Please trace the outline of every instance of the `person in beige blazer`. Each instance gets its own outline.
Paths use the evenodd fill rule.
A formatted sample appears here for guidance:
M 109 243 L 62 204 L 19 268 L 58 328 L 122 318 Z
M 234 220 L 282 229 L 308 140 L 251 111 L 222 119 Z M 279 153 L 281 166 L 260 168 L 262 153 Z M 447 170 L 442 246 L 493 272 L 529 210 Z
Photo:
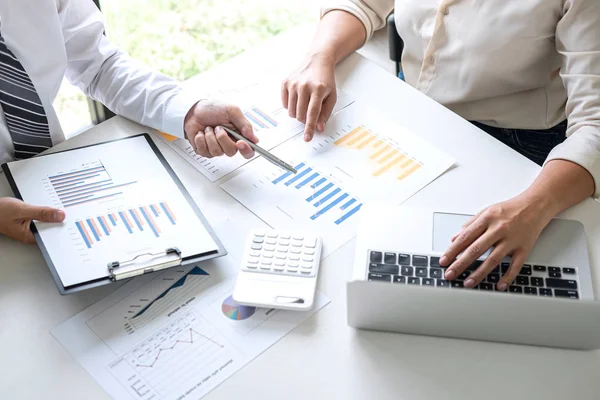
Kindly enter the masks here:
M 474 287 L 508 255 L 512 259 L 510 268 L 497 285 L 498 290 L 506 290 L 516 277 L 541 232 L 555 215 L 591 196 L 600 197 L 600 0 L 594 0 L 395 0 L 351 0 L 333 0 L 332 4 L 323 8 L 319 28 L 304 62 L 282 83 L 282 101 L 290 116 L 306 123 L 305 140 L 310 141 L 315 133 L 323 130 L 336 102 L 335 65 L 364 44 L 376 30 L 384 27 L 387 16 L 395 9 L 396 28 L 406 44 L 401 61 L 406 82 L 543 167 L 539 175 L 529 188 L 517 196 L 482 210 L 458 233 L 440 261 L 446 267 L 445 278 L 453 280 L 486 251 L 493 247 L 490 257 L 465 281 L 465 287 Z

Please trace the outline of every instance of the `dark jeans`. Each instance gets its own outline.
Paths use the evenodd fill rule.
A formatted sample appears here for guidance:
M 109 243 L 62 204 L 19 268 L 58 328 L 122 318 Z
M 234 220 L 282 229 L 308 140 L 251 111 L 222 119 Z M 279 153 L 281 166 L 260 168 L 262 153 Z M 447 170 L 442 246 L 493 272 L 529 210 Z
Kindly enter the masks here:
M 476 122 L 471 122 L 476 126 L 485 131 L 492 136 L 534 162 L 541 166 L 544 162 L 551 150 L 566 139 L 567 120 L 550 129 L 544 130 L 532 130 L 512 129 L 498 128 L 492 127 Z

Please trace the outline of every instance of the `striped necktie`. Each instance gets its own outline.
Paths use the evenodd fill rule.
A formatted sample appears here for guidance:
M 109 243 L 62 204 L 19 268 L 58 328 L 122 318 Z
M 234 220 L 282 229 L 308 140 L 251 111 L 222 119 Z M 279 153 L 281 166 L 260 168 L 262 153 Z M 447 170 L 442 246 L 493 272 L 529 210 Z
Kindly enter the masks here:
M 47 117 L 40 99 L 29 76 L 21 64 L 14 55 L 7 47 L 0 32 L 0 105 L 3 109 L 7 125 L 14 144 L 15 159 L 23 159 L 32 157 L 52 146 L 52 142 Z

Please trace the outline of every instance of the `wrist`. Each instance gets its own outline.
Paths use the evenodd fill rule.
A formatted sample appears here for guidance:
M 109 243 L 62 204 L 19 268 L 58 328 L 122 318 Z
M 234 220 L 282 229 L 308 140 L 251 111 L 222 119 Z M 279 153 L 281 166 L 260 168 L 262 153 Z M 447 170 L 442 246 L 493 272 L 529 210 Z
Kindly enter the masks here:
M 530 188 L 518 196 L 523 199 L 527 209 L 539 218 L 537 218 L 544 226 L 561 211 L 561 209 L 558 202 L 546 193 L 540 192 L 534 188 Z
M 309 65 L 316 65 L 326 67 L 334 68 L 336 64 L 336 58 L 332 51 L 324 50 L 320 50 L 322 51 L 317 51 L 311 52 L 307 55 L 306 59 Z
M 195 109 L 200 102 L 200 100 L 192 105 L 186 114 L 184 118 L 184 128 L 186 125 L 190 120 L 193 116 L 195 112 Z

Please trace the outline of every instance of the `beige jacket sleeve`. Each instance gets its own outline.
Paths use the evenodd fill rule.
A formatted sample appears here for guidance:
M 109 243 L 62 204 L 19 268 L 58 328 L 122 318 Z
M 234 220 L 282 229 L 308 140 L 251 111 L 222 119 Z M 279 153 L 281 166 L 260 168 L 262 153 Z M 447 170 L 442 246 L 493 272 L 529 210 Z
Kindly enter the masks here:
M 328 0 L 321 10 L 321 17 L 333 10 L 343 10 L 355 16 L 362 22 L 365 27 L 367 36 L 366 40 L 370 39 L 374 32 L 384 27 L 388 16 L 394 8 L 394 0 Z
M 594 178 L 596 190 L 594 197 L 600 197 L 600 0 L 564 0 L 564 14 L 557 26 L 556 35 L 556 46 L 563 59 L 561 71 L 561 76 L 568 95 L 566 110 L 568 121 L 567 140 L 552 151 L 546 162 L 557 159 L 564 159 L 578 164 L 587 170 Z

